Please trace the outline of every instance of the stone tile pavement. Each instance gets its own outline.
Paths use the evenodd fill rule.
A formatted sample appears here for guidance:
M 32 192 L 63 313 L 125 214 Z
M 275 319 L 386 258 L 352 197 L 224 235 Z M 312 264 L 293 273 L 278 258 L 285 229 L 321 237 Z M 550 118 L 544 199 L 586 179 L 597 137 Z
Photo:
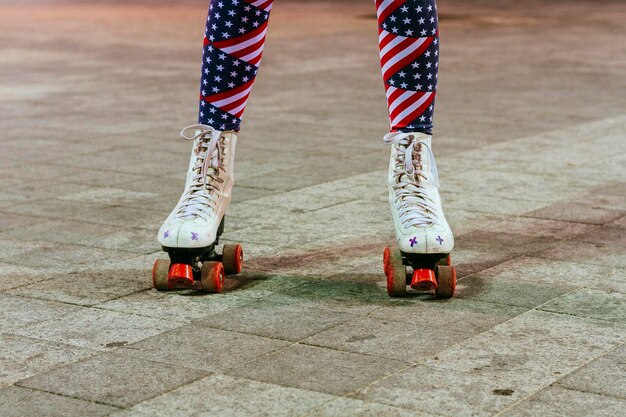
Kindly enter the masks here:
M 626 84 L 623 37 L 626 8 L 620 1 L 441 1 L 442 55 L 435 144 L 446 212 L 458 240 L 453 257 L 461 278 L 456 298 L 444 302 L 421 294 L 394 301 L 385 296 L 381 249 L 392 239 L 385 189 L 387 149 L 380 141 L 386 126 L 386 111 L 378 67 L 373 7 L 366 1 L 276 1 L 262 72 L 249 105 L 238 149 L 235 200 L 227 220 L 225 240 L 243 242 L 248 260 L 244 275 L 228 280 L 225 294 L 159 293 L 151 289 L 150 268 L 160 253 L 154 233 L 180 194 L 189 148 L 176 137 L 178 129 L 194 121 L 200 38 L 206 2 L 1 0 L 0 5 L 0 309 L 0 416 L 491 416 L 614 416 L 626 414 L 626 216 Z

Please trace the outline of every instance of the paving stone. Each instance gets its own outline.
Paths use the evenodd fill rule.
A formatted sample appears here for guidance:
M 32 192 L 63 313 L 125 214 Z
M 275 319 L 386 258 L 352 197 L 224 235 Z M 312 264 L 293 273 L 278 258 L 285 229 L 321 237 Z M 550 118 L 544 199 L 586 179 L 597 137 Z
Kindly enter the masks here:
M 28 416 L 51 417 L 82 416 L 96 417 L 107 416 L 119 409 L 110 406 L 40 391 L 17 387 L 8 387 L 0 390 L 0 414 L 4 417 L 23 417 Z
M 377 285 L 329 280 L 314 279 L 301 286 L 274 294 L 265 299 L 266 301 L 339 311 L 354 314 L 365 314 L 371 311 L 392 305 L 398 301 L 388 297 L 385 290 Z M 373 275 L 373 279 L 380 281 L 385 278 L 381 273 Z M 370 275 L 360 274 L 362 279 L 367 279 Z
M 151 289 L 111 300 L 98 305 L 98 308 L 164 320 L 183 324 L 196 320 L 202 319 L 212 314 L 220 313 L 224 314 L 229 310 L 251 301 L 238 297 L 226 296 L 222 294 L 200 294 L 194 291 L 161 292 Z
M 541 415 L 547 417 L 604 417 L 602 416 L 611 417 L 621 415 L 626 407 L 626 400 L 602 396 L 595 394 L 565 389 L 557 387 L 549 387 L 512 408 L 501 415 L 506 417 L 531 416 Z
M 484 280 L 500 279 L 504 281 L 512 281 L 516 280 L 541 284 L 544 288 L 549 286 L 562 287 L 575 287 L 599 285 L 611 281 L 619 274 L 619 270 L 611 266 L 602 266 L 575 262 L 551 260 L 529 256 L 524 256 L 480 272 L 476 275 Z
M 14 330 L 14 333 L 24 336 L 98 350 L 104 350 L 111 349 L 135 342 L 181 325 L 180 323 L 92 308 L 84 308 L 78 311 L 66 313 L 63 317 L 53 321 L 35 321 L 31 324 Z
M 293 341 L 297 341 L 324 330 L 355 318 L 350 314 L 337 311 L 325 310 L 292 304 L 281 304 L 264 301 L 257 301 L 234 309 L 227 315 L 211 315 L 201 321 L 205 323 L 211 323 L 212 327 L 238 332 Z
M 584 288 L 564 295 L 551 301 L 540 307 L 541 310 L 573 315 L 613 321 L 620 323 L 626 323 L 626 294 L 615 292 Z
M 0 378 L 0 386 L 13 384 L 17 381 L 47 370 L 58 365 L 70 363 L 95 353 L 94 351 L 61 344 L 43 341 L 10 334 L 0 333 Z
M 30 324 L 45 323 L 53 320 L 55 321 L 60 320 L 70 314 L 84 311 L 81 307 L 49 301 L 40 300 L 8 295 L 0 294 L 0 328 L 5 332 L 9 333 Z
M 49 371 L 19 382 L 19 386 L 110 405 L 120 407 L 128 407 L 197 380 L 210 374 L 207 372 L 145 360 L 119 352 L 108 352 L 91 357 L 84 360 Z
M 217 371 L 230 367 L 235 367 L 251 361 L 258 357 L 280 349 L 289 346 L 289 342 L 215 329 L 196 323 L 168 331 L 122 348 L 132 355 L 155 361 L 210 371 Z
M 310 412 L 304 414 L 303 417 L 332 417 L 340 415 L 344 416 L 361 417 L 424 417 L 430 415 L 412 410 L 408 410 L 381 404 L 353 399 L 343 398 L 338 398 Z
M 109 265 L 115 265 L 134 256 L 127 252 L 109 250 L 85 246 L 64 244 L 60 245 L 55 243 L 41 242 L 26 242 L 22 244 L 15 244 L 16 241 L 9 241 L 8 245 L 13 246 L 6 254 L 0 254 L 0 261 L 7 263 L 35 268 L 56 268 L 62 271 L 69 271 L 87 267 L 97 267 Z
M 120 415 L 159 416 L 166 414 L 172 416 L 187 416 L 191 415 L 204 416 L 298 416 L 320 404 L 330 401 L 335 397 L 325 394 L 292 388 L 223 375 L 213 375 L 138 405 L 133 408 L 130 413 Z
M 582 285 L 597 285 L 601 282 L 610 280 L 617 273 L 615 268 L 569 262 L 550 261 L 543 259 L 528 257 L 520 257 L 485 270 L 465 278 L 461 281 L 463 285 L 459 287 L 458 296 L 462 298 L 472 299 L 531 308 L 541 305 L 565 294 Z
M 0 213 L 0 232 L 5 232 L 5 231 L 21 227 L 28 226 L 32 225 L 36 223 L 45 222 L 45 219 L 34 219 L 29 216 L 24 216 L 16 214 L 4 213 Z
M 152 287 L 152 283 L 146 278 L 146 270 L 125 270 L 101 272 L 76 271 L 38 283 L 27 285 L 11 291 L 8 293 L 30 297 L 88 306 L 100 303 Z
M 495 216 L 484 216 L 474 223 L 475 229 L 495 233 L 512 233 L 535 237 L 549 238 L 557 241 L 581 234 L 590 230 L 598 226 L 580 223 L 546 219 L 517 216 Z M 446 211 L 446 218 L 448 216 Z
M 625 211 L 613 210 L 589 204 L 586 204 L 576 201 L 565 203 L 559 203 L 537 210 L 527 213 L 527 216 L 567 221 L 603 225 L 623 216 Z
M 417 365 L 372 385 L 358 392 L 357 397 L 365 400 L 372 401 L 423 412 L 433 415 L 469 416 L 493 415 L 515 402 L 524 397 L 524 392 L 508 381 L 497 378 L 488 378 L 449 370 L 443 371 L 439 369 L 421 365 Z
M 416 319 L 414 323 L 366 317 L 357 319 L 305 339 L 302 343 L 340 350 L 367 354 L 381 358 L 389 358 L 409 364 L 421 361 L 444 349 L 448 346 L 471 337 L 473 333 L 469 330 L 447 327 L 443 329 L 432 325 L 429 321 L 429 315 Z
M 626 258 L 623 254 L 623 249 L 626 245 L 626 236 L 620 228 L 606 226 L 581 235 L 569 240 L 564 241 L 544 250 L 531 254 L 534 256 L 550 259 L 562 260 L 601 265 L 622 267 Z
M 558 381 L 558 384 L 564 388 L 626 399 L 626 387 L 623 382 L 626 374 L 626 345 L 623 344 L 615 349 L 589 363 L 568 375 Z
M 626 331 L 622 325 L 602 321 L 537 311 L 530 311 L 456 345 L 438 354 L 438 360 L 430 359 L 424 363 L 438 368 L 458 371 L 490 378 L 500 378 L 526 392 L 532 391 L 555 381 L 559 376 L 570 372 L 585 364 L 589 360 L 622 343 L 626 338 Z
M 242 366 L 238 366 L 225 370 L 225 374 L 291 387 L 337 395 L 345 395 L 404 368 L 404 364 L 398 361 L 316 347 L 297 344 L 290 347 L 262 357 L 253 362 Z
M 28 267 L 9 264 L 0 262 L 0 291 L 3 291 L 52 278 L 57 272 L 45 269 Z

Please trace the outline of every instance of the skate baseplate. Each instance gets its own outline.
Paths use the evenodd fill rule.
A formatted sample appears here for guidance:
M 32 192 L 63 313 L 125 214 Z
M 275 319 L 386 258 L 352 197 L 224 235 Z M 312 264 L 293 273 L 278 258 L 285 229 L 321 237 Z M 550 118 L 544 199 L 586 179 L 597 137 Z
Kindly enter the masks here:
M 243 250 L 240 244 L 224 244 L 220 255 L 215 251 L 219 244 L 219 240 L 224 228 L 224 220 L 223 218 L 218 229 L 216 241 L 211 246 L 200 248 L 177 248 L 163 247 L 164 251 L 168 253 L 170 259 L 157 259 L 153 266 L 152 275 L 154 288 L 160 291 L 164 291 L 180 289 L 192 289 L 209 293 L 220 293 L 223 289 L 225 275 L 236 275 L 241 272 L 243 264 Z
M 437 298 L 451 298 L 454 294 L 456 287 L 456 270 L 451 264 L 450 254 L 415 254 L 405 253 L 396 247 L 386 247 L 384 251 L 383 264 L 385 274 L 387 278 L 387 291 L 390 297 L 401 297 L 405 295 L 408 286 L 417 291 L 431 291 Z

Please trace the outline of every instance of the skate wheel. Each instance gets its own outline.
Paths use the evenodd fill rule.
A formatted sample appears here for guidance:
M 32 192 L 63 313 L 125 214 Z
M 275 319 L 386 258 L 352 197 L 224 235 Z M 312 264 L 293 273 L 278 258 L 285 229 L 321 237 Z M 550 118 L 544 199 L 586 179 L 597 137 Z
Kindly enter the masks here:
M 457 280 L 455 267 L 451 266 L 443 266 L 439 265 L 441 266 L 437 266 L 436 273 L 437 277 L 438 287 L 435 292 L 435 296 L 439 298 L 450 298 L 454 295 L 456 287 Z
M 386 275 L 389 264 L 390 253 L 390 249 L 389 247 L 385 247 L 384 251 L 383 260 L 383 270 Z
M 224 278 L 225 274 L 224 271 L 224 267 L 222 263 L 213 261 L 209 261 L 203 263 L 201 270 L 201 291 L 209 293 L 219 293 L 223 290 Z
M 411 282 L 411 287 L 416 290 L 421 291 L 428 291 L 437 290 L 438 286 L 436 276 L 434 271 L 430 269 L 415 269 L 413 275 Z
M 154 288 L 160 291 L 164 291 L 169 289 L 168 280 L 168 275 L 170 267 L 170 261 L 167 259 L 157 259 L 154 263 L 152 271 L 152 276 L 153 284 Z
M 406 293 L 406 267 L 403 263 L 402 252 L 397 248 L 390 249 L 388 246 L 385 251 L 383 260 L 387 259 L 385 270 L 387 281 L 387 291 L 390 297 L 403 297 Z
M 192 287 L 194 282 L 193 269 L 191 265 L 183 264 L 173 264 L 170 268 L 168 276 L 168 285 L 170 289 L 183 289 Z
M 237 244 L 225 244 L 223 248 L 222 262 L 224 267 L 225 273 L 228 275 L 235 275 L 240 273 L 242 269 L 243 263 L 243 249 L 241 245 Z
M 447 266 L 451 266 L 451 256 L 449 255 L 445 258 L 443 258 L 438 261 L 437 265 Z

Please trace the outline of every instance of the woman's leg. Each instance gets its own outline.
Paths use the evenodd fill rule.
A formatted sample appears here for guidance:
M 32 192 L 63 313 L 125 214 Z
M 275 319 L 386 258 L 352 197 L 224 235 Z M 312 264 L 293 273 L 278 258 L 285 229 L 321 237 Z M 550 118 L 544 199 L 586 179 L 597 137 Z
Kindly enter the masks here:
M 199 123 L 211 126 L 219 131 L 230 130 L 238 131 L 248 98 L 257 74 L 263 50 L 270 12 L 273 5 L 273 0 L 211 0 L 205 31 L 200 98 Z
M 432 148 L 431 134 L 437 81 L 439 47 L 437 9 L 434 0 L 376 0 L 381 65 L 389 111 L 391 132 L 385 136 L 384 141 L 392 146 L 388 180 L 392 217 L 396 233 L 397 247 L 386 249 L 384 258 L 388 292 L 392 296 L 402 296 L 406 290 L 406 264 L 410 265 L 414 271 L 410 284 L 413 289 L 433 291 L 439 297 L 451 297 L 455 291 L 456 281 L 455 269 L 450 266 L 448 257 L 454 246 L 454 237 L 443 212 L 439 190 L 438 174 Z M 448 264 L 435 266 L 439 261 Z
M 380 59 L 389 112 L 391 131 L 431 133 L 433 122 L 433 114 L 437 83 L 439 46 L 437 8 L 434 0 L 376 0 L 379 34 Z
M 199 255 L 204 259 L 219 260 L 205 257 L 207 253 L 215 255 L 214 246 L 223 229 L 223 219 L 230 202 L 234 181 L 233 168 L 237 136 L 245 106 L 257 74 L 263 50 L 270 11 L 274 0 L 211 0 L 205 31 L 199 110 L 199 124 L 190 126 L 181 132 L 183 138 L 194 141 L 183 195 L 159 230 L 158 239 L 164 250 L 168 252 L 173 266 L 166 277 L 157 276 L 154 283 L 161 282 L 174 282 L 176 286 L 193 284 L 191 271 Z M 226 265 L 227 272 L 234 269 Z

